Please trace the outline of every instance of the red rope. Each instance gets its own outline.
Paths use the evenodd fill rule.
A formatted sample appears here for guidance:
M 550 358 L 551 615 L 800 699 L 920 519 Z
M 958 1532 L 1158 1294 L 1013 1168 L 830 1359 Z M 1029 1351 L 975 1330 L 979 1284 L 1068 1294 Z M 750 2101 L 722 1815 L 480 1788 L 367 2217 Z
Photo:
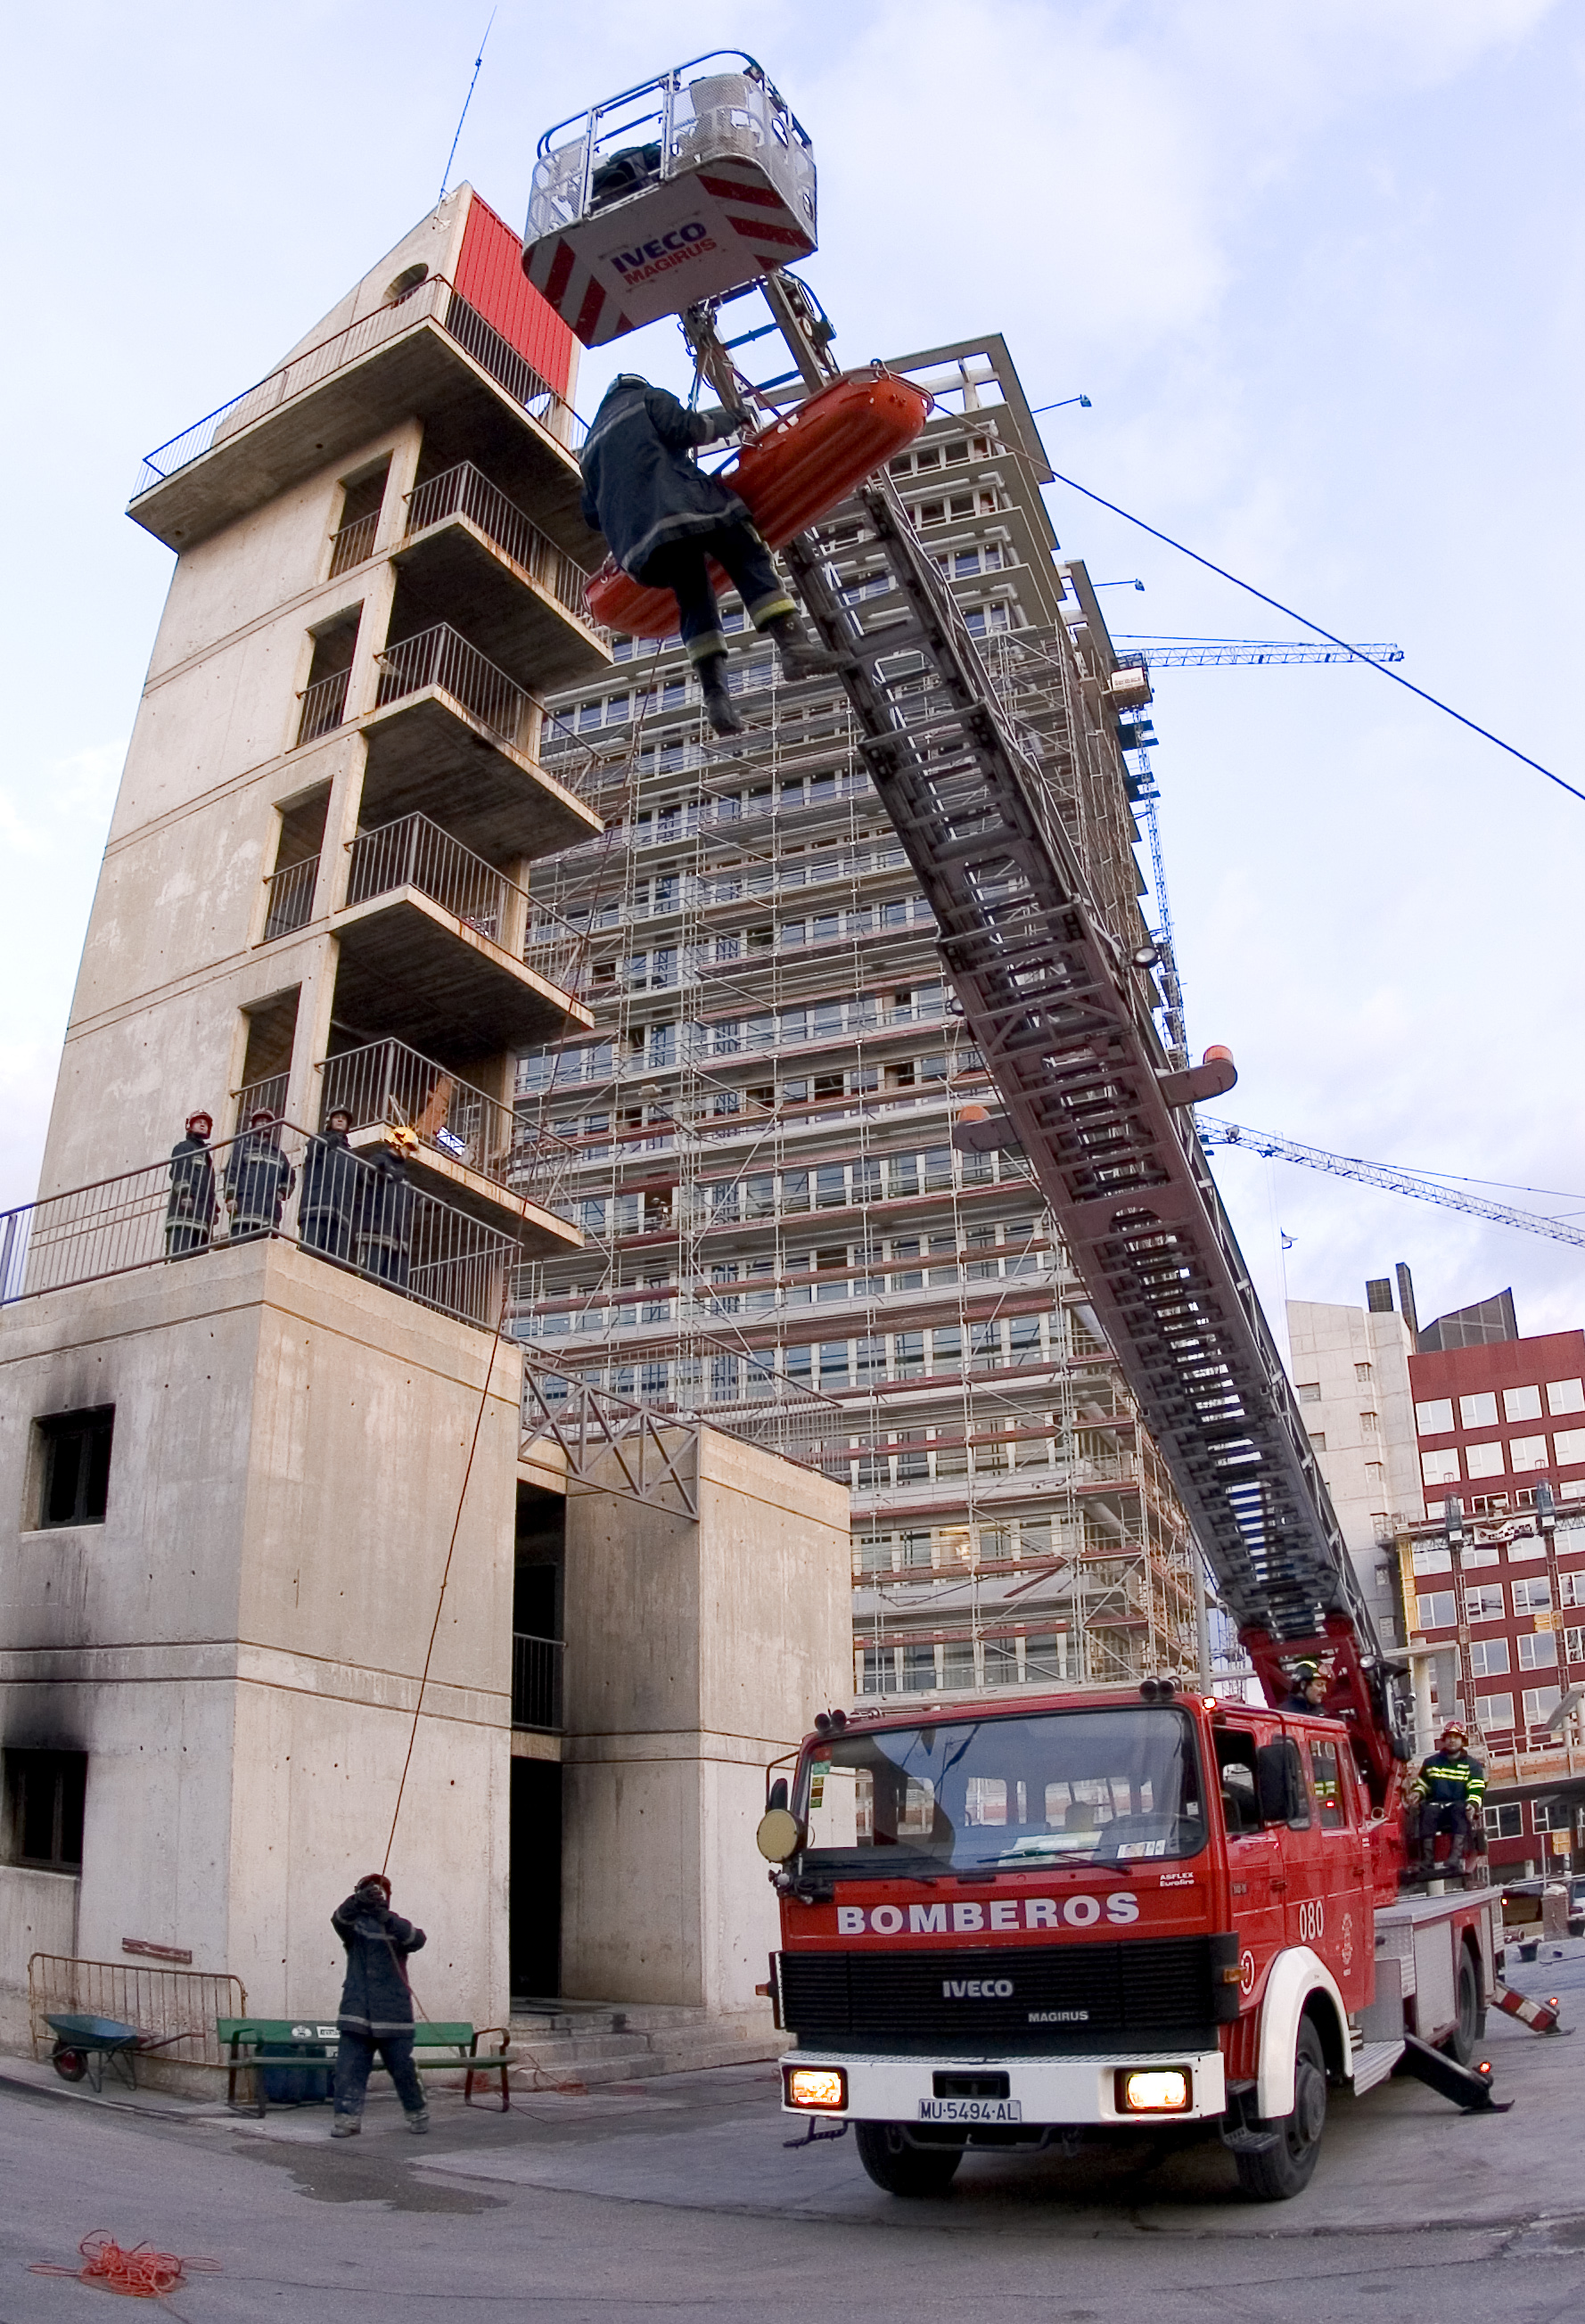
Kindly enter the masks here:
M 114 2292 L 139 2298 L 162 2298 L 185 2282 L 187 2271 L 218 2272 L 222 2264 L 218 2260 L 159 2252 L 145 2243 L 124 2250 L 106 2231 L 95 2230 L 84 2237 L 78 2246 L 84 2264 L 78 2270 L 43 2262 L 33 2263 L 30 2272 L 95 2282 Z

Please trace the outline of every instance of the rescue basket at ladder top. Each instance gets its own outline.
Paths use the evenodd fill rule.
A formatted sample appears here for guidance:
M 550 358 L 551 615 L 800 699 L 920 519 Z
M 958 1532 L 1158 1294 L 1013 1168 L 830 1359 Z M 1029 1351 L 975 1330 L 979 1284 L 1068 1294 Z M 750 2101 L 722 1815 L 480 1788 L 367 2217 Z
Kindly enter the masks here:
M 763 540 L 774 549 L 820 520 L 920 433 L 933 404 L 928 392 L 874 364 L 821 389 L 748 443 L 721 476 L 743 499 Z M 662 638 L 675 632 L 678 620 L 677 599 L 669 589 L 645 587 L 608 558 L 585 589 L 590 617 L 619 632 L 643 638 Z M 733 586 L 724 571 L 711 559 L 710 575 L 718 594 Z
M 539 142 L 521 264 L 530 280 L 586 347 L 597 346 L 702 300 L 745 287 L 772 270 L 809 255 L 816 244 L 816 171 L 812 143 L 756 61 L 742 52 L 723 51 L 696 60 L 550 129 Z

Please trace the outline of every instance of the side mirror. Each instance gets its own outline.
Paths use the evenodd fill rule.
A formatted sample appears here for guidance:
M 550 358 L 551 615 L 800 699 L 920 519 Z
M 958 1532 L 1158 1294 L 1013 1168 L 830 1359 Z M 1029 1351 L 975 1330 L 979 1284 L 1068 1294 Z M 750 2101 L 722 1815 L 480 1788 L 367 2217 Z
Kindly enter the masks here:
M 1284 1823 L 1304 1826 L 1309 1823 L 1309 1801 L 1296 1745 L 1289 1737 L 1259 1747 L 1257 1752 L 1257 1787 L 1262 1824 Z
M 767 1800 L 767 1810 L 786 1810 L 788 1804 L 788 1785 L 786 1777 L 779 1777 L 770 1784 Z
M 766 1811 L 756 1831 L 756 1844 L 760 1853 L 772 1864 L 784 1863 L 798 1852 L 805 1842 L 804 1828 L 784 1805 L 773 1804 Z M 785 1793 L 785 1784 L 778 1787 Z

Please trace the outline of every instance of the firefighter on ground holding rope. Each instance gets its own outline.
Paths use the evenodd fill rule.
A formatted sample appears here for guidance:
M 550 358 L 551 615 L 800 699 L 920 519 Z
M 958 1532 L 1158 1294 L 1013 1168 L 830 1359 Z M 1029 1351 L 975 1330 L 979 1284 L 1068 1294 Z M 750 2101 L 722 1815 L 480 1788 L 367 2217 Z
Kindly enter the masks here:
M 1450 1851 L 1442 1870 L 1449 1877 L 1463 1877 L 1466 1855 L 1483 1853 L 1481 1807 L 1486 1780 L 1483 1764 L 1470 1755 L 1468 1730 L 1458 1721 L 1450 1721 L 1440 1734 L 1438 1749 L 1424 1759 L 1406 1794 L 1415 1810 L 1419 1853 L 1414 1877 L 1426 1880 L 1435 1874 L 1435 1840 L 1439 1831 L 1450 1834 Z

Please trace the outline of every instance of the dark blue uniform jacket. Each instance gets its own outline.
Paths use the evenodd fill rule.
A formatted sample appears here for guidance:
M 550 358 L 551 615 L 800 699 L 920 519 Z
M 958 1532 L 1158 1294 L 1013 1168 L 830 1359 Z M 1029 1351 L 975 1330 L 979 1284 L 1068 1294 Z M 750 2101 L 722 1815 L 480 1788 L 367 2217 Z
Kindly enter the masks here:
M 369 1904 L 355 1892 L 332 1914 L 333 1924 L 346 1949 L 347 1965 L 337 2019 L 340 2029 L 374 2039 L 410 2031 L 414 2021 L 413 1998 L 402 1968 L 406 1957 L 425 1945 L 425 1932 L 383 1906 Z
M 631 375 L 621 375 L 603 399 L 581 456 L 585 485 L 581 509 L 585 521 L 603 533 L 618 564 L 637 580 L 645 581 L 647 566 L 657 552 L 712 533 L 725 526 L 750 520 L 746 505 L 729 487 L 699 470 L 689 455 L 693 447 L 713 439 L 716 426 L 702 414 L 687 410 L 675 396 Z

